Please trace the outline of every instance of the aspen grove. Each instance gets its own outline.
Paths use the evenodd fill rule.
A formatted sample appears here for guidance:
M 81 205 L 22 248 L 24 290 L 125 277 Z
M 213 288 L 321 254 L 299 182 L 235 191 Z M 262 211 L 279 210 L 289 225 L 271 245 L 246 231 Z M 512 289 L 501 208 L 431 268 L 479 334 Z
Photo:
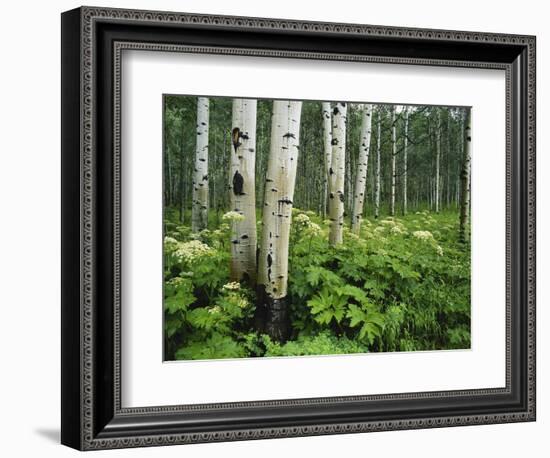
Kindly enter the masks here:
M 164 347 L 166 360 L 315 355 L 470 348 L 470 228 L 472 141 L 471 109 L 462 107 L 396 105 L 386 104 L 182 96 L 164 96 L 163 200 L 164 204 Z

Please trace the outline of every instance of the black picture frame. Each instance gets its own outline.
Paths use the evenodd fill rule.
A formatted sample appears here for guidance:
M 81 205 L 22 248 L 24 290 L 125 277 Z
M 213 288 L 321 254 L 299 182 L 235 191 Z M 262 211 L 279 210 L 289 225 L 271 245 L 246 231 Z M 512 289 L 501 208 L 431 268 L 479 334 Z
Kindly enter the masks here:
M 68 446 L 82 450 L 422 428 L 511 422 L 535 421 L 535 37 L 528 36 L 237 17 L 83 7 L 62 13 L 62 427 L 61 442 Z M 133 408 L 120 407 L 120 148 L 117 129 L 120 121 L 120 54 L 123 49 L 140 49 L 343 60 L 502 69 L 506 71 L 507 123 L 506 222 L 507 382 L 505 388 L 310 399 Z

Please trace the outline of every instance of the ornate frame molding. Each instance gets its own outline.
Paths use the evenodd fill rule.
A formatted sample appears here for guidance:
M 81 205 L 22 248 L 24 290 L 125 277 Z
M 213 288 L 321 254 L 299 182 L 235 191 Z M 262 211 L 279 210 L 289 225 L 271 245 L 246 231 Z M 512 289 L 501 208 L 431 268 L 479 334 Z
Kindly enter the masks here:
M 79 312 L 72 320 L 77 321 L 80 331 L 78 344 L 79 352 L 79 384 L 79 423 L 77 433 L 67 433 L 63 442 L 80 449 L 97 449 L 314 435 L 525 421 L 535 420 L 535 114 L 535 38 L 529 36 L 313 22 L 288 20 L 204 15 L 83 7 L 71 16 L 70 21 L 78 20 L 79 50 L 80 61 L 77 73 L 79 78 L 80 154 L 79 160 L 80 176 L 71 178 L 79 181 L 80 187 L 78 222 L 80 251 L 79 262 Z M 97 323 L 96 275 L 97 229 L 96 210 L 98 205 L 96 157 L 97 114 L 96 35 L 98 23 L 129 25 L 168 25 L 244 31 L 277 31 L 310 34 L 331 34 L 416 40 L 420 42 L 481 43 L 522 48 L 527 64 L 523 82 L 526 86 L 526 162 L 525 179 L 527 183 L 526 210 L 527 219 L 526 242 L 526 339 L 527 343 L 525 409 L 515 412 L 468 415 L 433 416 L 379 421 L 338 422 L 303 426 L 280 426 L 249 428 L 231 428 L 219 431 L 126 435 L 124 431 L 102 435 L 95 410 L 98 402 L 95 346 Z M 114 298 L 114 379 L 113 383 L 114 415 L 122 418 L 134 415 L 156 415 L 205 410 L 292 406 L 307 406 L 329 403 L 381 400 L 436 398 L 440 397 L 509 394 L 511 390 L 511 323 L 512 319 L 510 282 L 513 268 L 511 253 L 511 199 L 512 167 L 511 108 L 514 96 L 511 82 L 513 67 L 511 63 L 400 57 L 263 49 L 150 43 L 114 40 L 114 120 L 113 125 L 114 223 L 113 234 L 114 280 L 112 293 Z M 391 395 L 309 399 L 219 404 L 123 409 L 120 403 L 120 242 L 120 74 L 121 54 L 124 49 L 145 49 L 155 51 L 232 54 L 277 57 L 295 57 L 307 59 L 327 59 L 423 65 L 457 66 L 476 68 L 497 68 L 506 70 L 507 146 L 507 380 L 506 388 L 452 392 L 414 393 Z

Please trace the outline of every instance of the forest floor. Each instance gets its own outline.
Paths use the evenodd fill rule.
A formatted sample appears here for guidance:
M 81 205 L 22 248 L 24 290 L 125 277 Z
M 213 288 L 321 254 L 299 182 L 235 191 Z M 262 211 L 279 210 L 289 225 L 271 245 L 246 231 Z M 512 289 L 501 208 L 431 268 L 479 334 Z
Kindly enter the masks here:
M 311 211 L 293 210 L 289 251 L 288 299 L 292 332 L 286 343 L 275 342 L 254 329 L 255 291 L 247 285 L 229 281 L 231 217 L 211 210 L 208 229 L 193 235 L 188 224 L 191 215 L 185 214 L 184 223 L 180 223 L 178 210 L 167 209 L 165 213 L 164 267 L 165 359 L 208 359 L 271 356 L 290 356 L 470 348 L 470 246 L 458 240 L 458 211 L 444 211 L 438 214 L 427 211 L 412 212 L 406 216 L 365 218 L 358 236 L 345 229 L 343 245 L 331 248 L 328 243 L 329 222 Z M 259 221 L 257 234 L 262 234 Z

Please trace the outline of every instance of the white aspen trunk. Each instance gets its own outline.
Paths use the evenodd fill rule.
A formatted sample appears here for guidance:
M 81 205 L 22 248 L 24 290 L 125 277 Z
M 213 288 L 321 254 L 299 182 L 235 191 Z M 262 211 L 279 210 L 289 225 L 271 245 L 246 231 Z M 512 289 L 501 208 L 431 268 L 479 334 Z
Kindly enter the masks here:
M 395 112 L 396 108 L 394 104 L 391 110 L 391 142 L 392 146 L 391 163 L 391 190 L 390 213 L 391 216 L 395 216 L 395 206 L 396 184 L 396 157 L 397 153 L 396 146 L 397 148 L 396 135 L 396 117 Z
M 374 214 L 375 218 L 379 218 L 380 198 L 380 192 L 381 184 L 380 180 L 381 164 L 380 158 L 381 154 L 381 109 L 379 106 L 378 110 L 377 129 L 377 136 L 376 159 L 375 186 L 375 212 Z
M 325 219 L 327 215 L 328 200 L 329 172 L 331 164 L 332 150 L 331 110 L 331 106 L 330 102 L 323 102 L 322 105 L 323 137 L 324 157 L 324 163 L 325 171 L 324 184 L 323 207 L 322 215 Z
M 436 143 L 436 162 L 435 185 L 435 212 L 439 214 L 440 208 L 440 167 L 441 145 L 441 111 L 437 108 L 437 119 L 436 136 L 437 134 Z
M 170 155 L 168 152 L 168 148 L 166 146 L 167 150 L 166 151 L 167 153 L 165 157 L 166 158 L 167 172 L 167 176 L 168 180 L 167 187 L 168 192 L 167 195 L 167 205 L 171 206 L 173 203 L 173 190 L 172 169 Z
M 464 125 L 463 161 L 461 175 L 461 197 L 460 220 L 460 237 L 461 241 L 466 242 L 469 237 L 469 222 L 470 200 L 471 150 L 471 109 L 467 109 L 466 113 L 466 117 Z
M 243 216 L 245 220 L 232 222 L 231 259 L 231 280 L 236 281 L 244 280 L 254 285 L 256 277 L 256 252 L 257 248 L 256 217 L 255 174 L 256 142 L 257 101 L 252 99 L 234 99 L 232 113 L 232 144 L 230 174 L 231 179 L 230 188 L 230 205 L 232 210 L 237 212 Z
M 182 225 L 184 223 L 185 199 L 185 181 L 184 176 L 185 166 L 184 161 L 185 155 L 182 146 L 180 149 L 179 180 L 179 197 L 178 195 L 179 201 L 179 220 Z
M 351 210 L 353 203 L 353 189 L 351 167 L 351 154 L 346 154 L 346 172 L 344 180 L 344 185 L 346 200 L 344 203 L 344 216 L 351 214 Z M 346 138 L 346 144 L 349 144 L 349 140 L 350 139 Z M 352 110 L 349 110 L 348 112 L 348 113 Z
M 369 104 L 363 107 L 361 133 L 359 150 L 358 165 L 354 190 L 354 198 L 351 225 L 352 231 L 359 235 L 363 213 L 368 167 L 368 162 L 370 150 L 372 118 L 372 105 Z
M 353 164 L 353 159 L 352 154 L 348 153 L 345 157 L 346 161 L 345 172 L 345 181 L 344 186 L 346 199 L 344 203 L 344 217 L 352 213 L 353 203 L 353 193 L 354 195 L 353 186 L 354 185 L 353 178 L 353 172 L 355 172 Z M 354 105 L 348 103 L 347 108 L 346 119 L 352 119 L 352 114 L 355 109 Z M 345 140 L 344 142 L 347 146 L 350 142 L 349 138 L 350 134 L 350 130 L 346 128 Z
M 262 220 L 262 237 L 258 260 L 258 280 L 260 304 L 257 310 L 257 318 L 264 323 L 259 324 L 269 336 L 280 341 L 287 340 L 289 328 L 286 299 L 288 282 L 288 261 L 289 239 L 299 148 L 300 123 L 302 102 L 279 100 L 274 100 L 273 105 L 271 142 L 266 175 L 265 197 Z
M 331 166 L 329 172 L 330 177 L 329 184 L 329 217 L 331 224 L 329 235 L 329 243 L 333 246 L 343 243 L 344 209 L 345 196 L 344 194 L 345 172 L 345 161 L 347 105 L 341 101 L 335 104 L 332 116 L 332 143 L 333 147 L 332 151 Z
M 456 191 L 455 202 L 455 207 L 460 210 L 461 194 L 461 172 L 462 168 L 459 164 L 459 160 L 456 163 L 456 168 L 455 172 L 457 177 L 456 180 L 456 186 L 455 193 Z M 464 152 L 464 114 L 465 113 L 461 112 L 460 117 L 460 123 L 458 147 L 457 156 L 463 158 Z
M 447 208 L 450 208 L 451 197 L 450 184 L 450 170 L 451 148 L 450 138 L 451 128 L 451 115 L 449 110 L 447 113 L 446 147 L 447 157 L 446 185 L 446 204 Z
M 192 232 L 198 232 L 206 228 L 208 223 L 208 149 L 209 127 L 209 99 L 204 97 L 198 97 L 197 104 L 197 122 L 196 129 L 197 135 L 196 144 L 194 173 L 193 177 Z
M 407 185 L 408 161 L 408 136 L 409 114 L 409 110 L 407 106 L 404 109 L 405 124 L 404 139 L 403 162 L 403 181 L 402 179 L 403 187 L 403 215 L 407 215 L 408 208 L 407 210 L 408 200 L 407 192 L 408 193 Z

